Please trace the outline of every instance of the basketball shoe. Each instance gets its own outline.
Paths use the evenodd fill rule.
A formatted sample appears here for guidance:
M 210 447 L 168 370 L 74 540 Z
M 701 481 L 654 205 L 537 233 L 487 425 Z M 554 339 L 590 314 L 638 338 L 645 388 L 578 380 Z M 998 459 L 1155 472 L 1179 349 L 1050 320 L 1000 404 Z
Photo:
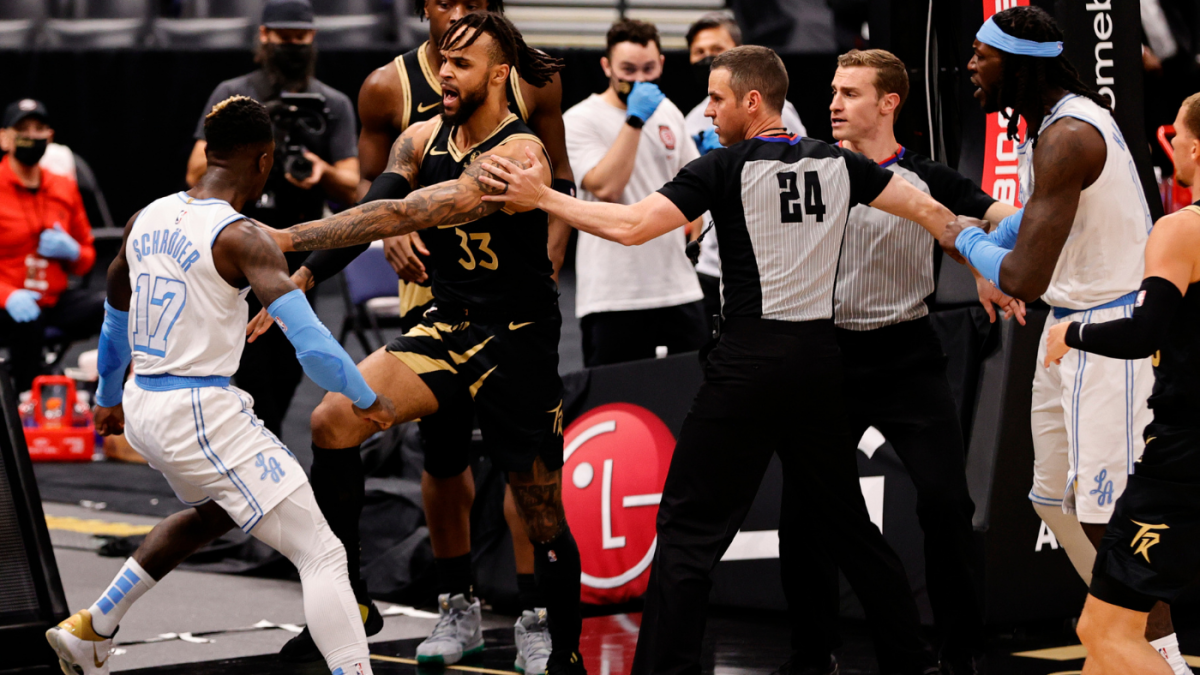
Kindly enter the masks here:
M 46 632 L 47 641 L 59 657 L 60 666 L 65 675 L 109 675 L 109 661 L 112 639 L 100 636 L 93 630 L 91 615 L 88 610 L 81 610 Z

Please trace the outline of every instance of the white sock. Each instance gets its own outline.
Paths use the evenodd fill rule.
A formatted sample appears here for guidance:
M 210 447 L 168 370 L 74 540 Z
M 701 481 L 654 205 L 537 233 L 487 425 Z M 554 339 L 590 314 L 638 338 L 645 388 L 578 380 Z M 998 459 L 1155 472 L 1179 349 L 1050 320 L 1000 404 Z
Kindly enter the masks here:
M 92 628 L 99 635 L 109 637 L 113 635 L 120 621 L 131 606 L 146 592 L 156 585 L 156 581 L 131 557 L 125 563 L 108 588 L 89 609 L 92 619 Z
M 1150 642 L 1151 646 L 1163 656 L 1176 675 L 1192 675 L 1193 672 L 1184 659 L 1179 649 L 1176 634 L 1174 633 Z
M 1090 586 L 1092 569 L 1095 562 L 1096 550 L 1084 531 L 1075 515 L 1062 513 L 1062 506 L 1033 503 L 1033 508 L 1038 515 L 1048 526 L 1058 543 L 1066 552 L 1077 572 L 1086 584 Z

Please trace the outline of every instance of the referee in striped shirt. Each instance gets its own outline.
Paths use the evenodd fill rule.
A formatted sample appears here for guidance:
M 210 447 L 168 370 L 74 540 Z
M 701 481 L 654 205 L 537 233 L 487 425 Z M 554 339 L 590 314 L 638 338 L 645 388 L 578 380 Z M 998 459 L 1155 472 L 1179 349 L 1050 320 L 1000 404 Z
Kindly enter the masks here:
M 834 294 L 834 320 L 843 364 L 844 386 L 851 437 L 857 440 L 872 425 L 890 441 L 917 487 L 917 513 L 924 535 L 926 584 L 940 641 L 943 674 L 976 673 L 974 660 L 984 650 L 982 612 L 975 585 L 979 561 L 972 529 L 973 504 L 967 488 L 963 434 L 945 370 L 946 358 L 929 319 L 924 299 L 934 292 L 933 251 L 927 232 L 918 224 L 862 204 L 850 210 Z M 962 174 L 899 146 L 892 125 L 909 92 L 905 64 L 886 50 L 853 51 L 839 57 L 830 109 L 833 134 L 843 148 L 859 152 L 908 181 L 956 213 L 997 222 L 1017 209 L 992 199 Z M 780 532 L 781 566 L 796 650 L 787 672 L 829 672 L 830 654 L 838 639 L 830 627 L 836 624 L 837 564 L 860 596 L 875 582 L 850 551 L 835 543 L 828 558 L 814 555 L 806 526 L 812 507 L 802 497 L 806 492 L 793 482 L 784 491 Z M 994 321 L 993 301 L 1008 302 L 985 280 L 979 279 L 980 298 Z M 886 628 L 887 616 L 867 616 L 875 633 Z
M 582 230 L 630 246 L 664 234 L 710 211 L 721 242 L 724 320 L 720 339 L 707 360 L 704 382 L 683 425 L 667 477 L 657 519 L 657 545 L 633 670 L 634 675 L 699 675 L 711 573 L 745 518 L 773 453 L 779 453 L 785 472 L 804 477 L 804 491 L 818 505 L 805 522 L 810 541 L 853 540 L 883 592 L 880 597 L 860 597 L 867 609 L 892 601 L 894 621 L 875 642 L 883 672 L 919 675 L 937 672 L 936 661 L 920 633 L 919 617 L 899 560 L 870 521 L 858 482 L 853 439 L 849 437 L 841 388 L 841 367 L 833 318 L 834 280 L 850 207 L 863 203 L 920 223 L 930 233 L 941 233 L 953 213 L 904 180 L 859 154 L 786 133 L 780 118 L 789 78 L 777 54 L 764 47 L 742 46 L 718 55 L 711 68 L 709 109 L 723 146 L 692 162 L 658 192 L 632 205 L 581 202 L 545 189 L 539 179 L 542 161 L 531 152 L 527 169 L 495 156 L 482 166 L 498 179 L 480 178 L 498 193 L 482 198 L 519 211 L 537 207 Z

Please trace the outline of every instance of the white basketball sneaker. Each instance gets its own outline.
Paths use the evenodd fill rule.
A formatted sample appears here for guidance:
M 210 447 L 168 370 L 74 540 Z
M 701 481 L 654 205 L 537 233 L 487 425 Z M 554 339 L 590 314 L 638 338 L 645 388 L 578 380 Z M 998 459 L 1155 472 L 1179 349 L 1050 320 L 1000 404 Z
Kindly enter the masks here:
M 478 598 L 468 602 L 463 594 L 450 595 L 443 594 L 439 596 L 440 617 L 430 636 L 417 647 L 417 661 L 421 664 L 432 664 L 451 665 L 467 657 L 481 653 L 484 649 L 484 641 L 481 628 L 481 606 Z
M 525 610 L 514 626 L 514 639 L 517 650 L 515 669 L 518 673 L 530 675 L 541 675 L 545 673 L 551 652 L 551 640 L 547 622 L 546 611 L 543 607 L 533 611 Z
M 109 675 L 109 661 L 112 639 L 100 636 L 93 630 L 91 616 L 89 610 L 81 610 L 46 632 L 46 637 L 50 645 L 59 657 L 60 666 L 65 675 Z

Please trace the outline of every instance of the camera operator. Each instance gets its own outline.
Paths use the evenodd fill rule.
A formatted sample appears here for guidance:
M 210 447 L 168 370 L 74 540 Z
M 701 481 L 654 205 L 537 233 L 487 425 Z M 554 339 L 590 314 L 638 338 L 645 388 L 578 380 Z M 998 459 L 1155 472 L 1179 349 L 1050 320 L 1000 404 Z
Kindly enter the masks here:
M 349 97 L 314 78 L 315 59 L 313 10 L 308 0 L 268 0 L 264 8 L 255 60 L 261 67 L 246 75 L 219 83 L 201 114 L 187 168 L 187 184 L 192 187 L 206 171 L 203 119 L 215 104 L 233 95 L 244 95 L 264 103 L 271 112 L 276 138 L 276 156 L 273 171 L 258 202 L 243 209 L 246 215 L 277 229 L 322 217 L 326 202 L 352 206 L 359 178 L 356 125 Z M 235 383 L 254 397 L 256 411 L 267 427 L 277 434 L 303 372 L 281 331 L 269 331 L 245 347 Z M 296 270 L 308 254 L 287 254 L 289 269 Z M 248 297 L 250 318 L 262 309 L 253 295 Z

